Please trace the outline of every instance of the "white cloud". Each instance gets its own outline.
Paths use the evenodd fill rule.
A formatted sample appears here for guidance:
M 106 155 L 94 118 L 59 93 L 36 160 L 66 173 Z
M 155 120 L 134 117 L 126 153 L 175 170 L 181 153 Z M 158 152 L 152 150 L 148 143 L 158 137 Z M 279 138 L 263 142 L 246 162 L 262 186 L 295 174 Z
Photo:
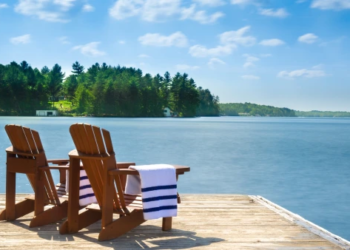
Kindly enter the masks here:
M 225 1 L 221 0 L 192 0 L 195 2 L 201 5 L 203 5 L 212 7 L 221 6 L 226 4 Z
M 177 66 L 176 64 L 176 69 L 179 70 L 183 71 L 186 70 L 196 70 L 200 68 L 199 66 L 193 66 L 185 64 L 178 64 Z
M 298 69 L 300 70 L 288 71 L 283 71 L 279 72 L 277 76 L 281 78 L 291 79 L 300 78 L 309 78 L 322 77 L 326 76 L 325 72 L 323 70 L 315 69 L 307 70 L 309 69 Z
M 62 37 L 60 37 L 59 40 L 62 44 L 70 44 L 69 40 L 68 42 L 68 37 L 64 36 Z
M 9 6 L 7 4 L 1 3 L 0 5 L 0 9 L 4 8 L 8 8 Z
M 320 64 L 313 66 L 312 69 L 323 69 L 324 65 L 323 64 Z
M 251 46 L 255 44 L 256 42 L 256 38 L 252 36 L 245 36 L 246 33 L 250 30 L 250 26 L 246 26 L 236 31 L 230 31 L 222 33 L 219 37 L 222 44 L 236 44 L 246 46 Z
M 225 56 L 231 54 L 237 47 L 237 45 L 250 46 L 254 45 L 256 41 L 256 37 L 245 35 L 251 27 L 247 26 L 235 31 L 231 31 L 225 32 L 219 35 L 220 45 L 213 48 L 208 48 L 202 45 L 194 45 L 189 49 L 189 53 L 194 57 L 216 57 Z
M 261 60 L 258 58 L 248 54 L 244 54 L 243 57 L 245 57 L 247 61 L 251 62 L 255 62 Z
M 337 10 L 350 9 L 350 0 L 313 0 L 312 4 L 311 5 L 312 8 L 317 8 L 323 10 Z
M 255 64 L 251 62 L 245 62 L 243 65 L 244 68 L 248 68 L 256 66 L 255 65 Z
M 53 0 L 53 3 L 57 5 L 61 6 L 61 8 L 65 11 L 69 10 L 73 5 L 73 3 L 77 0 Z M 39 1 L 43 2 L 46 0 L 40 0 Z M 47 0 L 46 1 L 47 3 Z
M 190 19 L 205 24 L 214 22 L 218 19 L 225 15 L 221 12 L 216 12 L 212 14 L 207 14 L 206 10 L 197 10 L 196 3 L 187 8 L 181 8 L 181 0 L 118 0 L 109 10 L 110 16 L 116 19 L 120 20 L 131 17 L 136 16 L 140 16 L 141 19 L 151 22 L 156 21 L 161 21 L 163 17 L 178 16 L 181 20 Z M 214 1 L 216 5 L 219 1 L 219 0 L 197 0 L 203 4 L 206 3 L 211 3 Z
M 223 65 L 227 64 L 223 61 L 217 58 L 211 58 L 208 63 L 207 63 L 210 68 L 214 68 L 216 64 L 217 65 Z
M 267 46 L 279 46 L 285 44 L 285 42 L 279 39 L 268 39 L 266 40 L 262 40 L 260 43 L 260 45 Z
M 304 43 L 311 44 L 315 42 L 316 42 L 316 41 L 318 38 L 319 37 L 311 33 L 309 33 L 304 35 L 303 35 L 298 38 L 298 41 Z
M 274 9 L 261 9 L 260 12 L 261 15 L 269 16 L 273 17 L 284 18 L 288 16 L 290 14 L 283 8 L 279 8 L 281 9 L 272 10 Z
M 257 4 L 259 3 L 255 0 L 231 0 L 231 4 L 236 5 L 244 5 L 253 4 Z
M 94 11 L 94 7 L 93 6 L 89 4 L 85 4 L 82 9 L 83 12 L 93 12 Z
M 260 57 L 271 57 L 273 55 L 269 54 L 261 54 Z
M 19 3 L 15 7 L 15 11 L 18 13 L 29 16 L 34 16 L 42 20 L 53 22 L 66 22 L 70 21 L 64 18 L 63 19 L 64 12 L 68 11 L 73 5 L 74 0 L 19 0 Z M 47 10 L 50 5 L 59 5 L 61 8 L 54 11 L 50 10 Z
M 165 16 L 171 16 L 177 13 L 178 13 L 180 7 L 181 1 L 182 0 L 160 0 L 162 1 L 156 0 L 146 0 L 144 4 L 142 14 L 142 18 L 147 21 L 157 21 L 160 17 Z
M 255 66 L 254 62 L 256 62 L 260 60 L 259 58 L 248 54 L 244 54 L 243 57 L 245 57 L 246 60 L 243 66 L 245 68 L 247 68 Z
M 137 57 L 144 58 L 149 58 L 150 56 L 145 54 L 141 54 Z
M 176 32 L 168 36 L 165 36 L 158 33 L 148 33 L 143 36 L 139 37 L 138 39 L 141 44 L 151 46 L 168 47 L 172 46 L 181 47 L 186 47 L 188 43 L 187 38 L 183 33 L 179 32 Z
M 180 19 L 182 20 L 189 19 L 196 21 L 197 21 L 202 24 L 206 24 L 215 22 L 218 19 L 224 16 L 225 15 L 221 12 L 216 12 L 210 15 L 207 14 L 206 11 L 202 10 L 196 11 L 196 5 L 194 4 L 188 8 L 184 8 L 181 13 L 182 14 Z
M 92 42 L 85 45 L 81 45 L 73 47 L 73 50 L 79 50 L 83 55 L 95 57 L 98 56 L 102 56 L 106 54 L 104 51 L 101 51 L 97 48 L 100 43 L 101 42 Z
M 260 80 L 260 77 L 259 76 L 251 75 L 245 75 L 241 76 L 242 79 L 247 80 Z
M 335 39 L 327 41 L 325 41 L 321 43 L 320 42 L 320 46 L 324 47 L 325 46 L 340 46 L 338 45 L 344 42 L 344 40 L 348 37 L 344 36 L 340 36 L 342 37 L 339 37 Z
M 119 40 L 118 43 L 122 45 L 126 44 L 127 43 L 123 40 Z
M 225 56 L 231 54 L 235 46 L 230 45 L 223 46 L 219 46 L 212 48 L 208 48 L 204 46 L 200 45 L 195 45 L 189 48 L 189 54 L 194 57 L 204 57 L 221 56 Z
M 30 42 L 31 41 L 31 37 L 30 34 L 26 34 L 21 36 L 11 38 L 10 41 L 11 43 L 16 45 L 21 44 L 26 44 Z
M 171 16 L 179 12 L 181 0 L 161 0 L 163 1 L 155 0 L 118 0 L 109 10 L 110 16 L 114 18 L 119 20 L 127 18 L 134 16 L 141 15 L 142 20 L 151 21 L 158 21 L 159 17 L 166 16 Z
M 114 5 L 109 10 L 109 12 L 110 16 L 118 20 L 120 20 L 140 14 L 141 11 L 143 7 L 144 1 L 142 0 L 118 0 L 120 1 L 116 1 Z

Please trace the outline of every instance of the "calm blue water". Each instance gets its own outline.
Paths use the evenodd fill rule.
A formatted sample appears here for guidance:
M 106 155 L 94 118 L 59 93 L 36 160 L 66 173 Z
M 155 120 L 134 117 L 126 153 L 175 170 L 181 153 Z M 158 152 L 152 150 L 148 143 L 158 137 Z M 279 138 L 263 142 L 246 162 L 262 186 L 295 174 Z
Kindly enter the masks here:
M 0 117 L 0 127 L 2 128 L 7 124 L 12 123 L 24 125 L 36 130 L 40 133 L 48 158 L 67 158 L 67 153 L 74 148 L 68 129 L 72 123 L 83 122 L 99 126 L 110 130 L 118 161 L 133 161 L 138 164 L 165 163 L 191 166 L 191 172 L 180 177 L 179 190 L 183 193 L 223 193 L 260 195 L 349 240 L 350 232 L 350 119 L 342 118 L 256 118 L 234 117 L 179 119 L 145 119 L 103 118 L 35 118 Z M 4 129 L 0 129 L 0 193 L 5 193 L 5 150 L 10 144 Z M 32 192 L 26 178 L 18 176 L 18 192 Z

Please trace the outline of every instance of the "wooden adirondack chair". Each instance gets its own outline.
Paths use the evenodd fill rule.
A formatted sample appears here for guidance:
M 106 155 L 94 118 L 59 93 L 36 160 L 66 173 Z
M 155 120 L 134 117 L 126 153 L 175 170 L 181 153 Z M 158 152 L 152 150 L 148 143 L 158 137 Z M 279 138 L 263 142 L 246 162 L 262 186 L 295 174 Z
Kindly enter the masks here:
M 111 140 L 110 133 L 106 130 L 87 124 L 75 124 L 70 127 L 70 131 L 77 150 L 70 151 L 69 204 L 67 220 L 62 225 L 60 229 L 60 234 L 74 233 L 87 226 L 101 219 L 102 219 L 102 229 L 99 235 L 99 240 L 106 240 L 118 237 L 136 227 L 144 222 L 142 206 L 142 198 L 139 196 L 133 196 L 124 194 L 126 178 L 127 174 L 139 175 L 136 170 L 128 169 L 128 165 L 117 164 L 114 151 Z M 78 169 L 80 160 L 82 161 L 98 203 L 87 206 L 84 210 L 79 212 L 78 204 L 79 194 L 78 192 L 79 188 L 77 180 L 79 179 L 79 173 Z M 171 229 L 172 217 L 163 219 L 163 225 L 162 229 L 166 231 Z M 189 167 L 175 166 L 178 175 L 183 173 L 189 171 Z M 120 218 L 113 221 L 113 214 L 119 214 Z
M 6 125 L 5 129 L 12 144 L 12 146 L 6 149 L 7 155 L 6 184 L 6 208 L 0 212 L 0 220 L 12 221 L 29 213 L 34 211 L 34 217 L 30 223 L 30 227 L 36 227 L 56 222 L 67 216 L 68 200 L 65 189 L 66 173 L 68 160 L 47 160 L 38 132 L 18 125 Z M 16 173 L 26 174 L 34 191 L 34 195 L 28 197 L 15 205 L 16 187 Z M 60 171 L 60 183 L 55 186 L 50 170 L 57 169 Z M 53 205 L 53 207 L 44 211 L 45 205 Z M 48 163 L 60 165 L 58 166 L 49 166 Z

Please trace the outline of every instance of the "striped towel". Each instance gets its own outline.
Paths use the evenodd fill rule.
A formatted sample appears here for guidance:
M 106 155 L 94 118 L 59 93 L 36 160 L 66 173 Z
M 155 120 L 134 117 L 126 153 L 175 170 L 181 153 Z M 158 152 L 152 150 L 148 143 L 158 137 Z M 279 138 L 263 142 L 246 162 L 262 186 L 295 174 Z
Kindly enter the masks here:
M 156 219 L 164 217 L 172 217 L 177 216 L 177 194 L 176 171 L 173 166 L 164 164 L 154 164 L 156 165 L 132 166 L 128 167 L 138 171 L 141 176 L 131 175 L 127 175 L 127 180 L 125 194 L 134 195 L 142 194 L 144 220 Z
M 80 170 L 80 180 L 79 201 L 79 205 L 82 206 L 86 206 L 93 203 L 96 203 L 97 201 L 89 181 L 87 176 L 85 170 Z M 69 171 L 66 171 L 66 192 L 68 192 L 69 188 Z

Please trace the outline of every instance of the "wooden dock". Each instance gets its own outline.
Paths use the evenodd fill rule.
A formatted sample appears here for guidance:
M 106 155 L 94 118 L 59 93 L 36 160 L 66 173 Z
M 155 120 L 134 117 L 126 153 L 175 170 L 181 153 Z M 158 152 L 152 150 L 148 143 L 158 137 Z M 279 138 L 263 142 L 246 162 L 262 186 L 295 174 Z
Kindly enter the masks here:
M 173 221 L 173 230 L 168 232 L 161 231 L 161 220 L 156 220 L 147 222 L 123 236 L 112 241 L 98 242 L 97 238 L 100 227 L 99 222 L 74 235 L 59 235 L 59 223 L 37 228 L 29 228 L 28 225 L 32 214 L 13 222 L 0 221 L 0 249 L 98 249 L 102 248 L 117 249 L 221 249 L 225 250 L 238 249 L 350 249 L 350 243 L 299 217 L 258 196 L 236 195 L 182 195 L 182 202 L 179 206 L 179 215 Z M 4 208 L 4 197 L 3 193 L 0 197 L 0 209 Z M 24 195 L 19 195 L 18 200 L 23 199 Z

